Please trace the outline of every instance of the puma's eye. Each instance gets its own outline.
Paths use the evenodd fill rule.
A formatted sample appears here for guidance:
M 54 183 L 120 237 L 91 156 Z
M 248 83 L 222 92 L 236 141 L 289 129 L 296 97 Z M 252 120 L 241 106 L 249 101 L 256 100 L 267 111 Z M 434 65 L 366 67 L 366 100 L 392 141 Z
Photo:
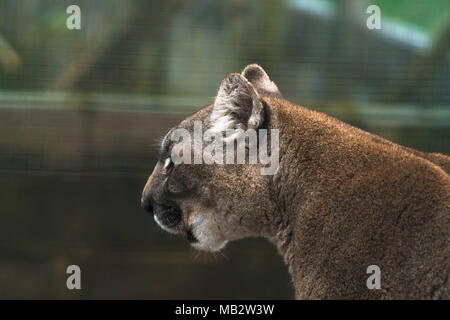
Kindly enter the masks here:
M 163 169 L 165 173 L 168 173 L 173 169 L 174 165 L 173 160 L 172 162 L 171 158 L 167 158 L 165 161 Z

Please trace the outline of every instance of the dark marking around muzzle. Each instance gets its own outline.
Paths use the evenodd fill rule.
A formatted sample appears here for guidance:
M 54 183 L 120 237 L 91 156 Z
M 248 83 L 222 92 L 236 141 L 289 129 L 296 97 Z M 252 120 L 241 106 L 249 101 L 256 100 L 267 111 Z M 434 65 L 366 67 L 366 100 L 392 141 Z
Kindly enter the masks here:
M 161 224 L 168 228 L 172 228 L 177 227 L 180 223 L 182 219 L 182 214 L 181 210 L 175 202 L 169 201 L 161 205 L 156 205 L 155 203 L 154 209 L 157 216 Z

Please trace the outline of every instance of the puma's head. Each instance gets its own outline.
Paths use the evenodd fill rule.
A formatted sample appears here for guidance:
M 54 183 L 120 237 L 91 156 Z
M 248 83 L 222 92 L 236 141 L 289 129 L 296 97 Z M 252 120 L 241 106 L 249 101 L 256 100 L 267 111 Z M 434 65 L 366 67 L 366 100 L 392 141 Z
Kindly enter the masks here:
M 262 129 L 267 129 L 270 121 L 266 104 L 262 96 L 281 97 L 277 87 L 269 78 L 262 68 L 257 65 L 249 65 L 239 74 L 230 74 L 221 83 L 214 103 L 203 108 L 168 131 L 161 144 L 158 161 L 144 188 L 141 201 L 143 208 L 152 213 L 159 226 L 168 232 L 185 235 L 195 248 L 210 251 L 217 251 L 224 247 L 227 241 L 253 236 L 266 236 L 269 231 L 275 206 L 269 192 L 271 176 L 260 173 L 268 165 L 260 162 L 252 163 L 248 160 L 243 164 L 228 164 L 225 159 L 230 153 L 219 156 L 215 150 L 213 154 L 224 160 L 222 165 L 218 161 L 208 164 L 205 158 L 200 157 L 202 164 L 198 164 L 198 152 L 194 151 L 195 146 L 206 152 L 208 143 L 205 139 L 207 135 L 212 136 L 211 141 L 219 141 L 216 135 L 225 137 L 222 142 L 239 137 L 243 134 L 238 130 L 227 136 L 227 130 L 234 129 L 254 129 L 257 133 Z M 249 158 L 249 138 L 244 143 L 245 157 Z M 194 131 L 200 129 L 205 135 L 195 135 Z M 187 149 L 185 143 L 189 138 L 186 133 L 192 138 Z M 231 156 L 235 157 L 237 150 L 237 146 Z M 183 141 L 181 150 L 178 141 Z M 186 161 L 180 162 L 181 157 Z

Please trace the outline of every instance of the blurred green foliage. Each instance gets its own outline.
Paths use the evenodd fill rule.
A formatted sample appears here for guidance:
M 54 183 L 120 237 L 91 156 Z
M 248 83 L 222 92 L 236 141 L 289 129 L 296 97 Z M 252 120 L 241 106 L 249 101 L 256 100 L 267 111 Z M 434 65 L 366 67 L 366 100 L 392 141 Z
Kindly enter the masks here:
M 449 22 L 450 16 L 450 2 L 447 0 L 418 1 L 404 0 L 378 0 L 370 2 L 379 5 L 382 9 L 382 13 L 389 17 L 395 18 L 410 24 L 416 25 L 432 35 L 440 31 L 445 24 Z

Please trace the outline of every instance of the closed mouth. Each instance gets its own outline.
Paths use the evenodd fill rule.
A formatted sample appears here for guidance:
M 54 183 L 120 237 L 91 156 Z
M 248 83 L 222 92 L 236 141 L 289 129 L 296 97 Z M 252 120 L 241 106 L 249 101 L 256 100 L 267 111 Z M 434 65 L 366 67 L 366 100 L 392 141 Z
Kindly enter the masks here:
M 198 241 L 194 235 L 191 229 L 188 229 L 186 233 L 187 240 L 191 243 L 195 243 L 198 242 Z

